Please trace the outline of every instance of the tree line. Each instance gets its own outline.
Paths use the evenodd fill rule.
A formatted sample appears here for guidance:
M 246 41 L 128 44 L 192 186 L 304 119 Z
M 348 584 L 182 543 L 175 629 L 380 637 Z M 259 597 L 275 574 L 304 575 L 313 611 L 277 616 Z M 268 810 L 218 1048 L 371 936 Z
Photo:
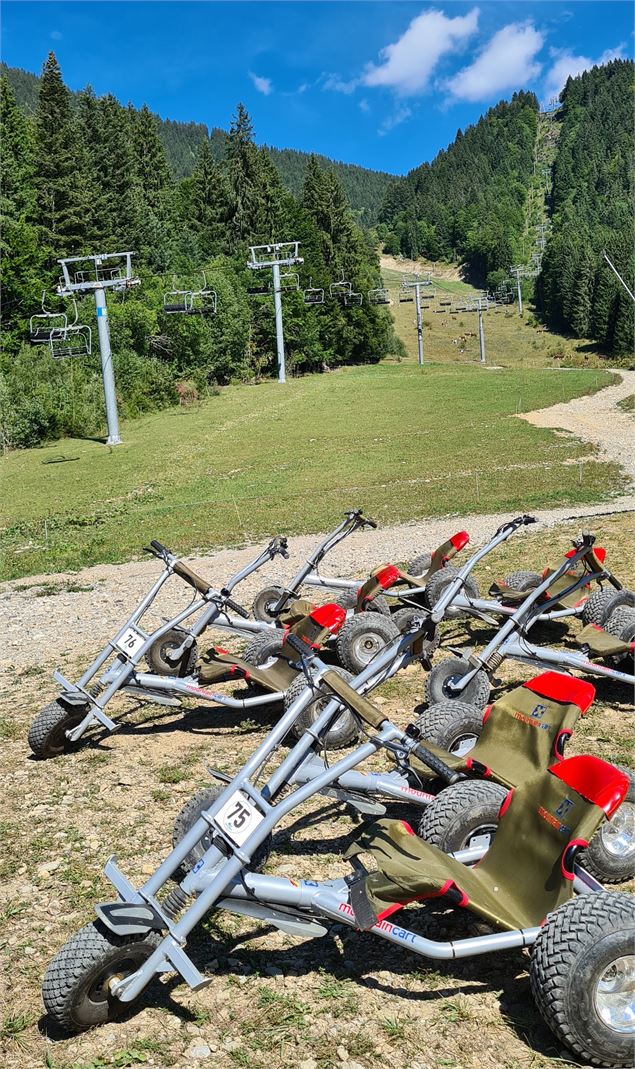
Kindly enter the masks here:
M 536 289 L 537 307 L 552 328 L 599 342 L 607 354 L 618 356 L 634 353 L 634 305 L 602 257 L 604 249 L 631 288 L 635 290 L 635 231 L 633 207 L 635 140 L 633 121 L 635 67 L 632 61 L 616 60 L 569 79 L 560 97 L 562 106 L 555 120 L 561 127 L 553 175 L 552 232 L 548 240 Z
M 142 285 L 124 296 L 108 298 L 119 403 L 124 417 L 174 403 L 180 395 L 203 396 L 226 382 L 270 374 L 276 365 L 272 299 L 248 296 L 255 279 L 246 266 L 250 245 L 293 239 L 301 242 L 301 284 L 325 288 L 343 276 L 363 295 L 380 284 L 379 261 L 371 240 L 358 228 L 336 172 L 310 157 L 297 198 L 286 189 L 267 149 L 256 146 L 250 117 L 239 104 L 219 157 L 211 138 L 201 140 L 192 174 L 176 182 L 172 176 L 156 120 L 147 107 L 124 107 L 111 95 L 97 97 L 89 86 L 73 104 L 53 52 L 44 63 L 34 116 L 23 114 L 5 76 L 0 81 L 0 119 L 3 137 L 4 181 L 0 210 L 2 217 L 3 354 L 0 358 L 0 434 L 6 446 L 27 446 L 65 434 L 93 434 L 104 425 L 98 361 L 94 356 L 65 361 L 52 361 L 46 347 L 27 343 L 29 316 L 39 308 L 43 289 L 54 294 L 60 257 L 132 249 Z M 307 307 L 300 288 L 283 294 L 288 369 L 300 372 L 369 361 L 402 351 L 387 310 L 365 303 L 360 307 L 345 307 L 335 301 Z M 216 316 L 167 315 L 163 311 L 163 296 L 168 290 L 200 288 L 204 270 L 208 287 L 218 293 Z M 95 323 L 92 297 L 78 302 L 80 322 Z M 60 299 L 49 297 L 51 311 L 62 310 Z
M 413 258 L 423 255 L 432 260 L 457 260 L 467 265 L 476 281 L 490 286 L 497 283 L 520 253 L 526 199 L 533 172 L 533 162 L 538 120 L 538 101 L 533 93 L 516 92 L 508 103 L 503 101 L 487 111 L 476 124 L 457 134 L 453 142 L 430 163 L 425 163 L 391 184 L 382 208 L 378 230 L 387 251 Z

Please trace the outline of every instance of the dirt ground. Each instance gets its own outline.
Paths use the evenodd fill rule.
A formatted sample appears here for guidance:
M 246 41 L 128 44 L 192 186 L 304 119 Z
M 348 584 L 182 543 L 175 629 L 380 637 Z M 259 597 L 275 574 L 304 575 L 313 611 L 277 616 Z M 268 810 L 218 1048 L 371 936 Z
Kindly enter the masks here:
M 56 692 L 51 672 L 58 663 L 66 676 L 77 677 L 158 569 L 155 561 L 4 585 L 0 597 L 8 631 L 2 652 L 5 682 L 0 695 L 2 880 L 0 946 L 3 990 L 2 1065 L 9 1069 L 100 1069 L 104 1067 L 213 1065 L 221 1069 L 379 1069 L 389 1063 L 395 1069 L 491 1069 L 526 1069 L 561 1064 L 566 1057 L 542 1023 L 530 996 L 526 952 L 514 952 L 444 966 L 416 958 L 372 937 L 339 930 L 321 939 L 299 940 L 231 915 L 213 915 L 193 935 L 191 949 L 196 964 L 213 978 L 209 988 L 194 994 L 174 975 L 152 987 L 129 1017 L 74 1039 L 60 1037 L 43 1015 L 39 994 L 44 969 L 66 939 L 93 916 L 93 904 L 113 897 L 101 869 L 112 852 L 133 882 L 142 882 L 169 850 L 172 821 L 189 796 L 210 782 L 208 766 L 233 774 L 261 740 L 272 718 L 262 714 L 246 719 L 229 711 L 201 706 L 178 710 L 120 700 L 116 711 L 128 710 L 119 733 L 94 738 L 78 752 L 43 763 L 30 758 L 25 737 L 32 717 Z M 344 806 L 318 796 L 282 824 L 265 871 L 308 879 L 345 874 L 344 850 L 358 833 L 361 819 Z M 478 569 L 480 589 L 518 566 L 540 568 L 556 560 L 582 525 L 595 531 L 621 581 L 635 588 L 633 515 L 626 514 L 583 519 L 534 528 L 516 537 Z M 574 736 L 569 752 L 591 752 L 623 764 L 633 764 L 632 694 L 611 684 L 598 682 L 598 699 Z M 334 563 L 334 572 L 353 575 L 389 556 L 403 559 L 422 547 L 420 528 L 406 528 L 399 554 L 394 529 L 388 542 L 360 540 Z M 381 689 L 379 696 L 393 719 L 407 725 L 423 696 L 424 672 L 413 666 Z M 445 624 L 444 645 L 479 645 L 487 635 L 487 625 Z M 577 628 L 553 624 L 535 638 L 566 646 Z M 501 668 L 502 689 L 533 673 L 511 663 Z M 492 516 L 469 523 L 476 543 L 496 525 Z M 227 573 L 226 551 L 207 563 L 220 579 Z M 389 813 L 417 822 L 417 812 L 395 805 Z M 240 640 L 221 637 L 223 646 L 240 647 Z M 407 923 L 418 923 L 413 909 Z

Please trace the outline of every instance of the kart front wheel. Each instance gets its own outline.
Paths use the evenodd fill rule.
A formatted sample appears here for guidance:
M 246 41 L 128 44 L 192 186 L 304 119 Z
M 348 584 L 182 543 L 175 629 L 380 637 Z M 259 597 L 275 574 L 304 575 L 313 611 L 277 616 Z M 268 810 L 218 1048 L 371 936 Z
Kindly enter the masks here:
M 542 581 L 542 577 L 537 573 L 519 570 L 511 573 L 503 578 L 503 584 L 509 588 L 519 592 L 528 592 L 539 586 Z
M 348 670 L 354 674 L 361 672 L 382 649 L 399 635 L 399 629 L 391 619 L 376 612 L 363 611 L 348 619 L 338 634 L 336 640 L 336 649 L 339 661 Z
M 37 757 L 45 759 L 54 757 L 73 750 L 80 743 L 71 743 L 67 737 L 66 732 L 79 725 L 88 711 L 87 706 L 66 706 L 61 701 L 57 700 L 46 705 L 34 719 L 30 727 L 28 735 L 28 742 L 33 754 Z
M 425 587 L 424 600 L 427 607 L 432 610 L 446 593 L 447 589 L 454 581 L 459 573 L 453 565 L 446 565 L 430 577 Z M 478 586 L 472 578 L 467 576 L 459 593 L 472 600 L 480 597 Z M 451 602 L 444 614 L 444 619 L 465 619 L 469 614 L 465 610 L 453 607 Z
M 344 709 L 325 734 L 320 736 L 326 749 L 339 749 L 356 743 L 360 737 L 360 730 L 357 720 L 349 709 Z M 302 712 L 296 720 L 291 730 L 296 739 L 302 737 L 306 730 L 312 726 L 333 696 L 328 690 L 324 695 L 317 696 Z M 306 687 L 306 679 L 302 673 L 291 685 L 285 693 L 285 712 L 290 707 Z M 333 670 L 348 683 L 354 678 L 353 674 L 338 667 Z
M 432 705 L 450 700 L 463 702 L 482 709 L 488 702 L 490 691 L 490 682 L 485 670 L 479 669 L 464 689 L 457 691 L 452 688 L 452 684 L 458 683 L 462 678 L 473 671 L 472 666 L 466 661 L 458 657 L 451 657 L 434 666 L 426 679 L 425 690 L 425 696 L 428 703 Z
M 430 567 L 432 562 L 432 556 L 428 551 L 417 556 L 409 561 L 407 568 L 408 573 L 413 576 L 419 578 L 423 577 L 426 574 Z
M 632 591 L 625 589 L 618 590 L 610 589 L 595 590 L 587 599 L 582 610 L 582 621 L 585 626 L 592 623 L 603 627 L 616 610 L 627 607 L 631 608 L 635 607 L 635 595 Z
M 477 781 L 463 781 L 445 788 L 430 805 L 425 808 L 418 829 L 419 836 L 445 853 L 477 846 L 488 848 L 496 832 L 500 808 L 508 793 L 507 789 L 493 782 Z
M 458 757 L 466 756 L 478 741 L 483 729 L 483 709 L 461 700 L 446 700 L 429 706 L 417 719 L 416 726 L 421 732 L 422 741 L 432 742 Z
M 198 651 L 196 643 L 191 643 L 176 659 L 173 655 L 182 645 L 187 636 L 185 632 L 177 628 L 173 628 L 155 640 L 146 653 L 145 658 L 151 673 L 182 678 L 193 674 L 198 656 Z
M 535 942 L 530 965 L 530 976 L 532 991 L 541 1015 L 557 1039 L 585 1063 L 619 1069 L 632 1066 L 635 1037 L 635 1010 L 633 1006 L 633 991 L 635 987 L 635 915 L 632 896 L 608 891 L 579 896 L 566 902 L 548 916 Z
M 255 619 L 269 623 L 276 622 L 277 618 L 272 615 L 272 610 L 278 602 L 283 593 L 283 588 L 279 586 L 269 586 L 260 591 L 256 596 L 252 604 L 252 613 Z
M 144 936 L 120 937 L 111 932 L 99 921 L 95 921 L 78 931 L 61 949 L 48 967 L 43 982 L 42 995 L 46 1011 L 65 1032 L 77 1033 L 115 1019 L 125 1013 L 132 1004 L 115 998 L 110 991 L 113 982 L 131 975 L 149 958 L 162 938 L 158 933 L 149 933 Z
M 175 848 L 194 826 L 201 816 L 218 798 L 225 789 L 225 785 L 199 790 L 182 808 L 174 821 L 172 841 Z M 210 826 L 181 863 L 181 869 L 184 874 L 190 871 L 212 845 L 212 838 Z M 266 862 L 272 848 L 272 838 L 271 833 L 255 852 L 249 867 L 259 872 Z

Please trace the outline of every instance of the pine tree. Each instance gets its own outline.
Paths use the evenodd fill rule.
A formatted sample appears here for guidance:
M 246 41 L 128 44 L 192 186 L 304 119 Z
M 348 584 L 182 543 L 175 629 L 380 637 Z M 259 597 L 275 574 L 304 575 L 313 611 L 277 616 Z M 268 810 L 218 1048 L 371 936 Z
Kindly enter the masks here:
M 594 282 L 596 270 L 596 263 L 589 245 L 585 244 L 582 249 L 577 266 L 577 274 L 574 293 L 571 299 L 569 320 L 572 328 L 578 337 L 585 337 L 589 335 Z
M 261 175 L 260 158 L 253 139 L 253 128 L 250 117 L 243 105 L 239 103 L 231 124 L 227 143 L 226 166 L 230 195 L 229 211 L 231 233 L 236 244 L 248 239 L 255 242 L 259 239 L 258 227 L 262 205 L 260 183 Z
M 90 179 L 87 157 L 71 108 L 69 91 L 64 84 L 55 55 L 51 51 L 44 65 L 41 78 L 36 125 L 35 187 L 37 196 L 37 221 L 51 260 L 85 251 L 93 235 L 93 205 L 95 201 L 95 191 Z
M 198 238 L 200 249 L 205 257 L 213 256 L 218 252 L 227 249 L 226 231 L 228 219 L 229 192 L 223 169 L 214 161 L 208 137 L 201 143 L 195 167 L 188 185 L 187 198 L 188 210 L 188 224 Z
M 155 212 L 159 212 L 163 204 L 161 194 L 170 184 L 170 175 L 164 148 L 158 133 L 156 120 L 149 110 L 146 104 L 138 112 L 129 106 L 136 177 L 139 182 L 144 203 Z

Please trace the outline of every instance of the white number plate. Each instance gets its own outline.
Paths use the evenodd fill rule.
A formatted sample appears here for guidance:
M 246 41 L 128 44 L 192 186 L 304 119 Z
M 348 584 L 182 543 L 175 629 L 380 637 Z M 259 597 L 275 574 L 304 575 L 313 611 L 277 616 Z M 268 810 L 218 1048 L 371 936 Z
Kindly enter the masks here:
M 144 636 L 139 633 L 134 627 L 130 626 L 126 630 L 114 644 L 117 649 L 124 654 L 130 656 L 134 655 L 141 647 L 145 641 Z
M 262 821 L 264 817 L 242 791 L 236 791 L 215 816 L 214 819 L 220 829 L 237 845 L 242 845 L 253 831 Z

